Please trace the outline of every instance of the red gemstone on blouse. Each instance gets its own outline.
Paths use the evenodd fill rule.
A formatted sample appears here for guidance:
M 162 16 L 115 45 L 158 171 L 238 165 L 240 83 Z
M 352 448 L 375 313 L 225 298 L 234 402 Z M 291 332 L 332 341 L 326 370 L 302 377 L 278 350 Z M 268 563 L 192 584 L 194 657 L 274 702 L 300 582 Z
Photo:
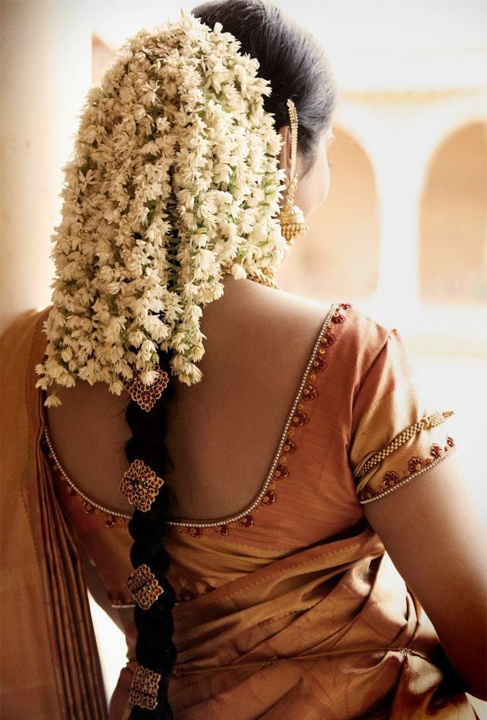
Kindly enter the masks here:
M 247 528 L 253 526 L 255 521 L 252 515 L 247 515 L 240 519 L 239 522 L 240 525 Z
M 192 526 L 187 528 L 187 533 L 194 537 L 200 537 L 202 534 L 202 530 L 200 527 Z
M 309 422 L 309 417 L 304 412 L 300 410 L 296 410 L 292 419 L 294 425 L 300 427 Z
M 332 322 L 336 324 L 344 322 L 345 318 L 341 313 L 338 312 L 332 316 Z
M 431 445 L 430 454 L 434 457 L 438 457 L 442 454 L 443 450 L 442 447 L 437 444 L 433 444 Z
M 265 505 L 269 505 L 274 503 L 275 501 L 276 503 L 277 496 L 275 492 L 273 491 L 268 491 L 264 496 L 261 502 L 261 504 Z
M 396 472 L 392 471 L 389 471 L 384 475 L 382 483 L 385 486 L 391 486 L 395 484 L 399 480 L 399 476 Z
M 318 396 L 318 392 L 316 386 L 312 385 L 313 384 L 309 384 L 304 388 L 303 393 L 303 399 L 308 401 L 314 399 Z
M 447 444 L 451 447 L 453 447 L 455 443 L 453 438 L 449 436 L 447 436 L 446 440 Z
M 336 337 L 331 331 L 327 330 L 323 336 L 321 342 L 321 344 L 325 346 L 325 347 L 329 347 L 330 346 L 336 342 Z
M 410 473 L 411 473 L 420 469 L 421 469 L 422 465 L 422 460 L 418 457 L 412 457 L 408 462 L 408 469 Z
M 327 366 L 327 363 L 324 357 L 320 355 L 317 355 L 314 360 L 312 365 L 314 373 L 315 372 L 320 372 L 324 370 Z
M 289 438 L 287 438 L 283 447 L 283 454 L 291 454 L 295 452 L 297 448 L 297 446 L 295 442 Z
M 290 471 L 289 470 L 285 465 L 281 464 L 279 464 L 276 468 L 274 472 L 274 479 L 276 480 L 284 478 L 288 476 Z
M 229 534 L 229 529 L 227 525 L 225 524 L 221 524 L 216 530 L 218 533 L 225 536 Z

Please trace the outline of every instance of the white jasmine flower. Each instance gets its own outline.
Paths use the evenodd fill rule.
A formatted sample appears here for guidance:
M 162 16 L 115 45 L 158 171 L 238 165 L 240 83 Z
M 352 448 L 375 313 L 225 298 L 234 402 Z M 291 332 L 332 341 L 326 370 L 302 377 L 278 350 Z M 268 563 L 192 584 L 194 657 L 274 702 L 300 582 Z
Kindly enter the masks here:
M 36 365 L 36 387 L 46 390 L 53 386 L 44 404 L 59 406 L 58 387 L 74 385 L 77 377 L 92 383 L 104 381 L 117 396 L 136 366 L 149 384 L 156 378 L 157 348 L 170 352 L 171 371 L 189 386 L 203 377 L 195 363 L 204 356 L 203 336 L 198 326 L 204 305 L 219 298 L 225 289 L 221 281 L 224 271 L 241 280 L 260 269 L 274 270 L 284 257 L 287 247 L 277 217 L 287 175 L 277 167 L 282 141 L 273 124 L 273 117 L 264 113 L 263 102 L 270 89 L 268 81 L 258 77 L 259 61 L 240 53 L 240 43 L 217 22 L 213 29 L 181 10 L 181 16 L 150 30 L 144 29 L 126 41 L 97 87 L 91 88 L 86 97 L 72 159 L 64 165 L 62 220 L 52 236 L 55 271 L 51 308 L 44 329 L 48 340 L 44 362 Z

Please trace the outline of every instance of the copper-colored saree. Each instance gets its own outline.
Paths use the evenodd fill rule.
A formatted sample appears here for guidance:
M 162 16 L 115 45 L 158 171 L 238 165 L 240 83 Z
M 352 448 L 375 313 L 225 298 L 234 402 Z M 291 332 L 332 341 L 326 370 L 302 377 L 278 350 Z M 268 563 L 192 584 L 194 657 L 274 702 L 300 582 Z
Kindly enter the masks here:
M 40 448 L 42 429 L 42 398 L 36 387 L 35 364 L 42 361 L 44 335 L 39 333 L 42 314 L 33 309 L 23 314 L 2 336 L 1 355 L 1 428 L 2 432 L 1 499 L 1 693 L 0 714 L 6 720 L 107 720 L 107 705 L 84 579 L 74 535 L 56 501 L 46 462 Z
M 170 679 L 169 695 L 176 720 L 365 720 L 474 719 L 478 717 L 451 670 L 431 622 L 394 567 L 382 543 L 365 518 L 362 502 L 410 480 L 421 483 L 421 473 L 448 456 L 456 444 L 448 409 L 426 408 L 415 392 L 407 354 L 397 331 L 386 329 L 349 305 L 336 303 L 326 315 L 260 497 L 238 517 L 210 523 L 187 521 L 173 527 L 166 543 L 172 560 L 168 577 L 179 595 L 174 615 L 178 660 Z M 41 330 L 49 308 L 23 314 L 2 337 L 2 576 L 1 715 L 7 720 L 100 720 L 109 717 L 78 547 L 80 542 L 98 571 L 114 607 L 132 604 L 123 581 L 130 574 L 128 518 L 96 507 L 78 493 L 75 482 L 58 472 L 43 443 L 46 421 L 34 366 L 42 360 L 46 339 Z M 134 658 L 133 624 L 126 627 L 130 661 L 116 690 L 116 707 L 125 707 Z

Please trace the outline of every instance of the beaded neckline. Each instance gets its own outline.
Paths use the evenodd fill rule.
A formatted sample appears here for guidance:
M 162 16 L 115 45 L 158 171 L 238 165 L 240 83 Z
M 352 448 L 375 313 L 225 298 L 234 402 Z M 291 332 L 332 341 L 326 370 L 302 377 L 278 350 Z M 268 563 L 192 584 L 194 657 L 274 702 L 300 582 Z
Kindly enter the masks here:
M 300 401 L 322 339 L 330 324 L 335 313 L 342 304 L 333 302 L 320 329 L 304 372 L 282 432 L 279 443 L 268 473 L 261 489 L 250 505 L 243 510 L 230 516 L 208 520 L 193 520 L 186 518 L 179 520 L 167 521 L 167 525 L 200 528 L 216 527 L 236 521 L 251 513 L 258 505 L 266 493 L 280 459 L 285 442 L 297 407 Z M 86 501 L 103 512 L 129 520 L 133 515 L 108 508 L 94 500 L 88 495 L 80 490 L 63 468 L 53 448 L 48 432 L 46 423 L 44 429 L 44 434 L 55 463 L 68 484 Z

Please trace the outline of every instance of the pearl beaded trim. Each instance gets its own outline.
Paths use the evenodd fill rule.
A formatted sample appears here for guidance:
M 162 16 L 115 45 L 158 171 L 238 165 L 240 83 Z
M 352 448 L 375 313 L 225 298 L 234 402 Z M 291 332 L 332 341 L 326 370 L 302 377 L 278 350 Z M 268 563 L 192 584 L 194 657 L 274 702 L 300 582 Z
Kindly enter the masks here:
M 119 517 L 125 518 L 129 518 L 132 516 L 125 513 L 117 511 L 102 505 L 93 500 L 91 497 L 81 491 L 78 486 L 74 483 L 65 471 L 60 462 L 54 450 L 47 430 L 47 425 L 44 429 L 44 434 L 51 453 L 61 473 L 69 484 L 76 492 L 80 496 L 94 507 L 106 513 Z
M 272 464 L 263 486 L 256 499 L 242 512 L 226 518 L 222 518 L 212 522 L 205 522 L 193 521 L 189 522 L 177 521 L 167 521 L 168 525 L 187 527 L 215 527 L 236 521 L 245 516 L 256 508 L 266 493 L 280 459 L 283 447 L 298 404 L 307 381 L 323 336 L 329 328 L 333 317 L 340 307 L 341 303 L 333 303 L 330 308 L 313 347 L 311 355 L 306 367 L 298 390 L 288 417 Z M 73 489 L 86 501 L 103 512 L 129 520 L 133 515 L 113 510 L 95 501 L 89 496 L 82 492 L 66 473 L 54 451 L 47 430 L 47 425 L 44 431 L 46 439 L 54 459 L 62 475 Z
M 446 452 L 440 455 L 434 460 L 433 460 L 419 470 L 416 471 L 393 486 L 369 499 L 363 500 L 359 500 L 360 504 L 366 504 L 380 499 L 386 495 L 393 492 L 405 484 L 418 475 L 425 472 L 435 466 L 439 462 L 453 453 L 457 446 L 453 446 Z
M 305 386 L 323 336 L 328 329 L 333 316 L 340 306 L 340 303 L 333 303 L 320 330 L 305 370 L 298 390 L 281 436 L 277 451 L 268 474 L 261 490 L 252 504 L 243 511 L 230 517 L 221 518 L 217 521 L 211 522 L 203 522 L 195 521 L 189 522 L 167 521 L 170 525 L 190 527 L 216 527 L 236 521 L 247 515 L 255 508 L 256 508 L 266 493 L 269 485 L 274 475 L 275 470 L 280 460 L 282 449 L 287 438 L 288 431 L 291 424 Z

